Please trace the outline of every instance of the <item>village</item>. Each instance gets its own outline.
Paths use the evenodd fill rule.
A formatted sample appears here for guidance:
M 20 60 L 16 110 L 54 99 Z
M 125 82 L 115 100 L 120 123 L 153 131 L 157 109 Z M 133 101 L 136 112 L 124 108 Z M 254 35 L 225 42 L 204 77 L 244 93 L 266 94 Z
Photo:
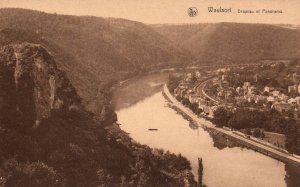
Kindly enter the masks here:
M 219 68 L 215 70 L 196 70 L 192 72 L 187 72 L 176 77 L 169 76 L 169 81 L 168 88 L 175 98 L 199 117 L 209 120 L 219 127 L 238 133 L 242 136 L 253 139 L 258 137 L 257 142 L 271 144 L 281 149 L 291 152 L 298 152 L 298 142 L 295 137 L 299 129 L 300 105 L 300 76 L 295 67 L 293 66 L 276 63 L 277 64 L 255 65 L 245 67 L 225 68 Z
M 234 110 L 238 107 L 248 108 L 254 110 L 275 110 L 288 117 L 298 119 L 300 116 L 300 75 L 296 73 L 286 75 L 285 79 L 289 80 L 290 84 L 285 88 L 273 86 L 269 84 L 263 85 L 259 83 L 259 75 L 258 73 L 247 75 L 246 81 L 242 82 L 243 78 L 241 78 L 239 72 L 245 68 L 241 67 L 237 69 L 227 68 L 220 68 L 214 71 L 205 71 L 201 72 L 198 70 L 184 74 L 178 84 L 178 85 L 174 90 L 174 95 L 178 100 L 182 100 L 183 102 L 196 103 L 202 112 L 201 115 L 206 115 L 213 118 L 213 112 L 216 108 L 222 106 Z M 240 79 L 239 83 L 235 83 L 235 79 Z

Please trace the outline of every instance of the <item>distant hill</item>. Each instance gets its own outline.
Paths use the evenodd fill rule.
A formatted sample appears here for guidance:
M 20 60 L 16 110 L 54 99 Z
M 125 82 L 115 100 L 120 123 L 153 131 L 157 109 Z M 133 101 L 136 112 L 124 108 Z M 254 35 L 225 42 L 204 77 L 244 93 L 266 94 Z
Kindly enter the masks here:
M 142 23 L 121 19 L 104 18 L 83 16 L 75 16 L 51 14 L 36 11 L 21 9 L 0 9 L 0 46 L 13 43 L 28 42 L 40 44 L 48 50 L 54 57 L 59 67 L 66 72 L 71 81 L 77 89 L 80 96 L 84 98 L 84 103 L 92 110 L 96 110 L 96 105 L 103 105 L 103 103 L 95 103 L 95 101 L 101 94 L 102 86 L 119 78 L 120 77 L 141 72 L 152 67 L 162 67 L 170 64 L 187 63 L 191 61 L 191 57 L 185 52 L 172 45 L 170 41 L 155 31 L 150 27 Z
M 197 24 L 175 25 L 152 25 L 152 28 L 183 48 L 190 51 L 195 56 L 199 62 L 210 62 L 219 63 L 224 62 L 243 63 L 257 61 L 264 59 L 294 59 L 300 57 L 300 30 L 297 28 L 286 27 L 278 25 L 254 24 L 232 23 L 212 23 L 210 24 Z

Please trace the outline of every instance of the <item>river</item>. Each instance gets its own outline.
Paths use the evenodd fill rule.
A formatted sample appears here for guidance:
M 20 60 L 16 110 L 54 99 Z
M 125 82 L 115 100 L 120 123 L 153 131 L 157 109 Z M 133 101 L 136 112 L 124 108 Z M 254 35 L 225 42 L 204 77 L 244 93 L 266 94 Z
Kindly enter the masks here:
M 197 160 L 199 156 L 203 158 L 204 173 L 203 178 L 204 184 L 210 187 L 282 187 L 286 186 L 291 187 L 300 186 L 300 169 L 286 164 L 236 144 L 223 138 L 218 135 L 214 135 L 201 128 L 192 128 L 189 122 L 174 110 L 169 107 L 168 103 L 161 93 L 162 86 L 167 80 L 167 74 L 154 74 L 149 76 L 140 77 L 130 81 L 126 84 L 116 90 L 113 95 L 113 102 L 117 111 L 118 121 L 121 125 L 122 130 L 128 132 L 133 139 L 142 144 L 145 144 L 153 148 L 161 148 L 172 152 L 178 154 L 180 153 L 188 159 L 191 163 L 194 175 L 197 176 Z M 148 131 L 148 128 L 157 128 L 159 131 Z

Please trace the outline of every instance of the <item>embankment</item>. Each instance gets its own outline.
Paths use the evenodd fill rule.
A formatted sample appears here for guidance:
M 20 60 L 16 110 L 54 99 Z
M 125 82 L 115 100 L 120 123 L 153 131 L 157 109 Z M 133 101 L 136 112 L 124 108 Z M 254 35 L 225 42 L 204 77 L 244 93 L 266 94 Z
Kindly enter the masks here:
M 176 111 L 180 111 L 186 118 L 188 115 L 189 119 L 191 119 L 197 124 L 203 128 L 206 129 L 211 132 L 220 134 L 228 139 L 233 141 L 253 150 L 261 153 L 268 156 L 283 162 L 292 164 L 297 166 L 300 167 L 300 159 L 295 157 L 291 154 L 281 151 L 252 140 L 248 138 L 235 134 L 233 131 L 229 131 L 222 128 L 218 128 L 214 125 L 211 122 L 199 117 L 187 108 L 174 98 L 174 97 L 169 91 L 166 85 L 165 85 L 163 90 L 163 94 L 166 98 L 172 105 L 172 108 L 176 108 Z

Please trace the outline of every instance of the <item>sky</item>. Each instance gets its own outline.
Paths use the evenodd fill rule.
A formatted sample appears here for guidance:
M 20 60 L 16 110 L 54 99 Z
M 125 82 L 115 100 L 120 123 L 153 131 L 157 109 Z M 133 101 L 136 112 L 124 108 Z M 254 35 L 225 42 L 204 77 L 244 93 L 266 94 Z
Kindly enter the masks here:
M 115 17 L 138 21 L 148 24 L 153 24 L 168 23 L 172 24 L 193 23 L 227 22 L 261 23 L 280 24 L 295 24 L 300 25 L 300 0 L 0 0 L 0 8 L 6 8 L 10 7 L 32 9 L 52 13 L 74 15 L 89 15 L 103 17 Z M 284 12 L 280 14 L 270 13 L 272 14 L 261 13 L 249 14 L 237 13 L 238 9 L 243 10 L 252 10 L 254 11 L 263 9 L 274 10 L 281 10 Z M 218 8 L 232 8 L 232 13 L 209 13 L 207 8 L 211 6 Z M 188 16 L 187 11 L 189 7 L 196 7 L 198 10 L 198 15 L 193 17 Z

